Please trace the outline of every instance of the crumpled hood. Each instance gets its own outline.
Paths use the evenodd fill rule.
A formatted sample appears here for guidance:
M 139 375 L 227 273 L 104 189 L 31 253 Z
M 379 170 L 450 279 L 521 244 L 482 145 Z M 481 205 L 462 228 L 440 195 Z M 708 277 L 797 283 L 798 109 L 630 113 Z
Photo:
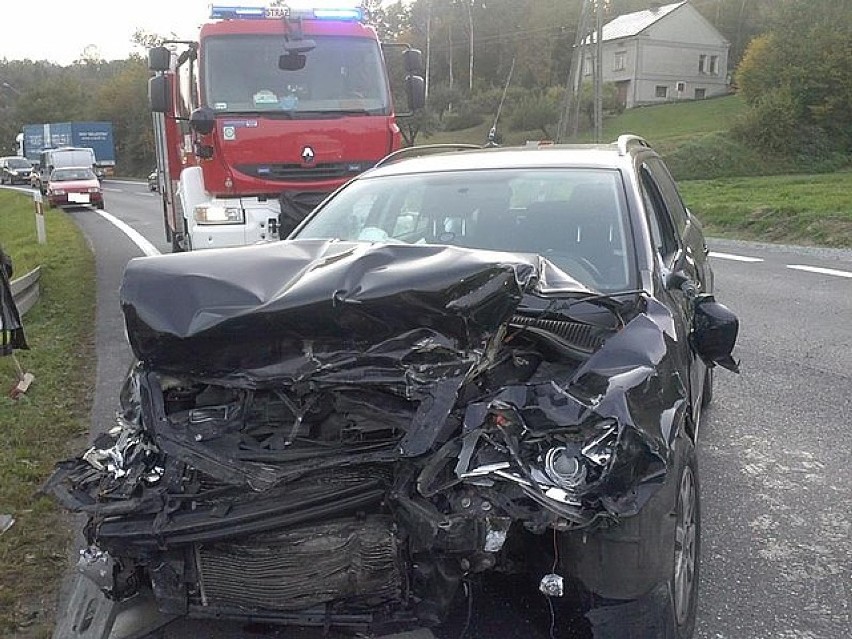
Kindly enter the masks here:
M 292 240 L 263 246 L 134 259 L 127 266 L 120 295 L 129 339 L 136 357 L 150 369 L 207 378 L 295 379 L 331 366 L 333 360 L 337 368 L 354 355 L 370 355 L 378 347 L 383 355 L 430 351 L 432 360 L 457 361 L 460 354 L 484 349 L 489 338 L 509 319 L 525 293 L 587 292 L 585 287 L 540 257 L 481 251 L 448 246 L 350 243 L 322 240 Z M 441 358 L 442 350 L 452 357 Z

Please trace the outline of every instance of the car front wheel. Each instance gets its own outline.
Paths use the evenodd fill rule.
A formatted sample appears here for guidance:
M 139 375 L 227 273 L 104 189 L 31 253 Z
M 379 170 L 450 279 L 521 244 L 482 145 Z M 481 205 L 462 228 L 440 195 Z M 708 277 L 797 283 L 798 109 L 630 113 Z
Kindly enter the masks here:
M 624 518 L 612 528 L 593 532 L 563 533 L 559 561 L 565 576 L 574 577 L 588 594 L 586 598 L 587 618 L 593 627 L 595 638 L 619 639 L 638 637 L 665 637 L 675 639 L 689 639 L 693 634 L 696 620 L 700 543 L 700 505 L 696 454 L 693 442 L 684 433 L 677 438 L 666 482 L 636 516 Z
M 671 584 L 674 607 L 677 637 L 682 638 L 692 637 L 696 619 L 700 533 L 700 516 L 697 477 L 694 464 L 689 464 L 682 471 L 675 514 L 674 572 Z

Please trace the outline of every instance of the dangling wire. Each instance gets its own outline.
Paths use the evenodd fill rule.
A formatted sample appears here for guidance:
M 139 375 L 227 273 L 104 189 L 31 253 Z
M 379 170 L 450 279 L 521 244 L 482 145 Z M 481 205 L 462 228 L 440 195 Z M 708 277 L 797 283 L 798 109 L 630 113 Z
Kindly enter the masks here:
M 491 147 L 498 146 L 496 139 L 497 139 L 497 127 L 507 93 L 512 77 L 515 66 L 515 58 L 513 57 L 511 65 L 499 104 L 497 112 L 492 126 L 489 132 L 487 146 Z
M 459 639 L 464 639 L 470 627 L 472 619 L 473 609 L 473 594 L 471 585 L 469 581 L 464 581 L 463 584 L 464 592 L 467 598 L 468 605 L 466 621 L 459 637 Z
M 549 608 L 551 621 L 549 631 L 549 635 L 550 639 L 555 639 L 555 629 L 556 621 L 555 610 L 553 604 L 552 597 L 546 596 Z M 554 527 L 553 532 L 553 550 L 554 558 L 551 572 L 555 574 L 558 564 L 559 555 L 558 548 L 557 532 Z

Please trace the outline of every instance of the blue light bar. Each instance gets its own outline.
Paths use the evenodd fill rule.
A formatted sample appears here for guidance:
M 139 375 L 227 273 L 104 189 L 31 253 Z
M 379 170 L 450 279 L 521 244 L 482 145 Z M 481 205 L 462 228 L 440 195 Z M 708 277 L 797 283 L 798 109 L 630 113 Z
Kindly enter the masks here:
M 278 19 L 290 17 L 308 19 L 348 21 L 360 21 L 364 19 L 363 6 L 360 1 L 347 3 L 346 0 L 339 0 L 323 3 L 319 0 L 313 2 L 302 3 L 308 5 L 314 4 L 322 6 L 301 6 L 249 7 L 230 5 L 211 5 L 211 11 L 210 18 L 219 20 L 250 19 Z
M 224 20 L 233 19 L 266 19 L 266 8 L 262 7 L 223 6 L 211 5 L 211 19 L 220 19 Z
M 317 9 L 312 10 L 316 19 L 327 20 L 351 20 L 360 21 L 363 16 L 361 8 Z

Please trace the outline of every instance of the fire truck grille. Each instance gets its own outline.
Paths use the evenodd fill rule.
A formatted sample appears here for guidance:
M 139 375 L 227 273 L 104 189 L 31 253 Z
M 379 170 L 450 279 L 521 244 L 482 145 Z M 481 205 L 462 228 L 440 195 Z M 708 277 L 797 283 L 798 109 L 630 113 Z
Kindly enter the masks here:
M 274 164 L 252 165 L 237 165 L 235 169 L 246 175 L 261 179 L 277 181 L 321 181 L 346 178 L 352 177 L 371 167 L 374 162 L 346 162 L 344 163 L 321 163 L 311 166 L 305 166 L 301 164 Z

